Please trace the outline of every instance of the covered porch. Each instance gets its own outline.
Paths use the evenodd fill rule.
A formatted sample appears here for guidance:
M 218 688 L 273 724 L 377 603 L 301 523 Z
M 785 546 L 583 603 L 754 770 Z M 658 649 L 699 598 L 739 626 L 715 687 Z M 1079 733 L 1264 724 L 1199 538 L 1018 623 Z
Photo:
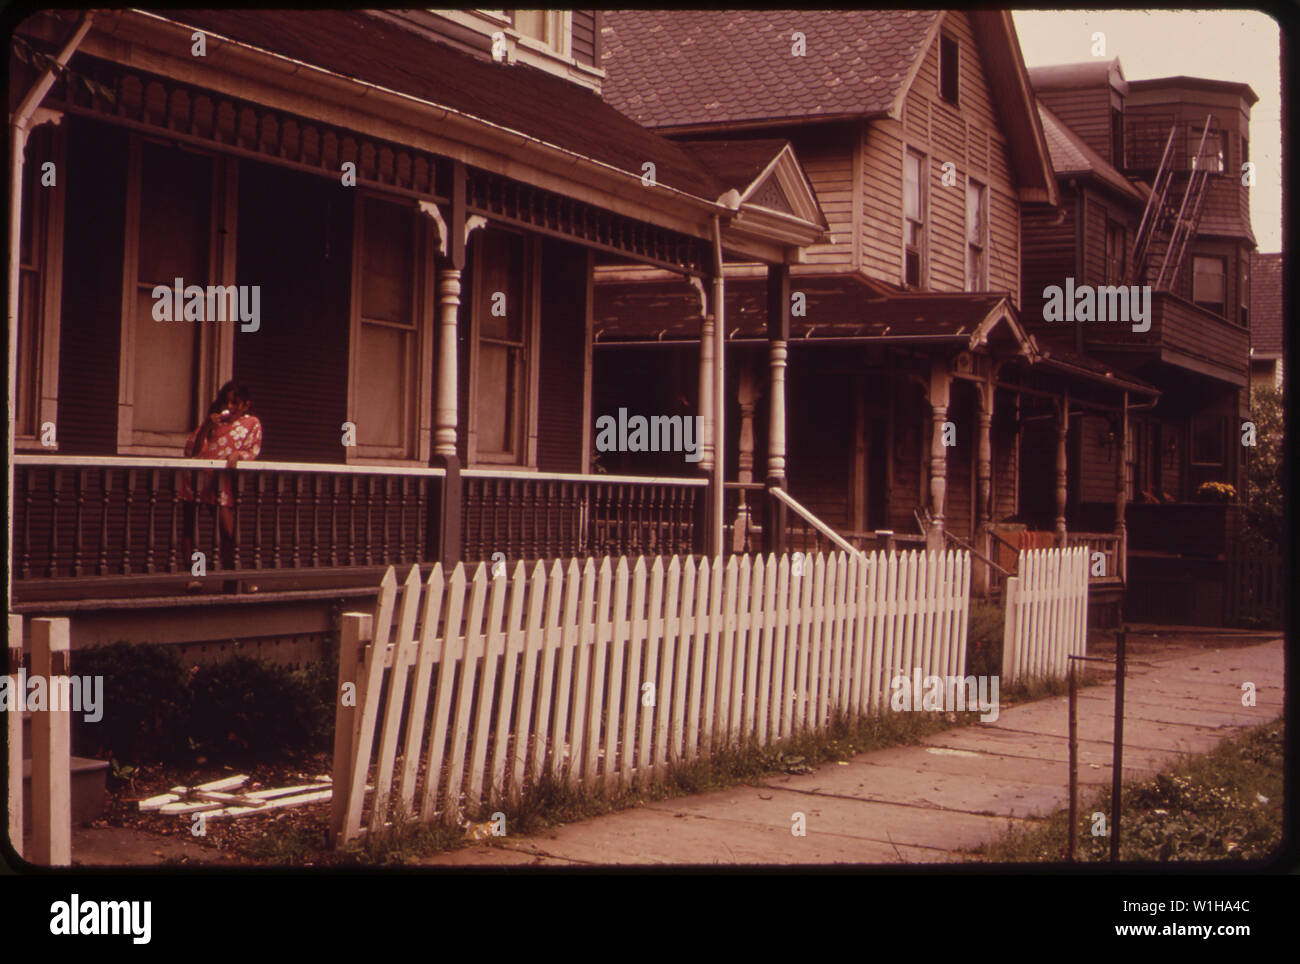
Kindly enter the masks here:
M 324 609 L 340 598 L 373 591 L 385 567 L 644 553 L 721 552 L 721 478 L 709 453 L 720 440 L 705 418 L 698 464 L 681 458 L 661 473 L 611 473 L 597 462 L 592 391 L 592 278 L 596 265 L 665 269 L 712 304 L 721 297 L 723 261 L 742 259 L 780 268 L 826 225 L 789 145 L 777 144 L 742 170 L 723 167 L 638 127 L 588 91 L 547 76 L 526 78 L 450 48 L 431 65 L 398 26 L 364 23 L 373 57 L 302 66 L 298 45 L 332 52 L 360 14 L 331 12 L 310 19 L 311 38 L 298 38 L 290 14 L 187 13 L 183 22 L 129 12 L 106 14 L 78 39 L 72 74 L 55 77 L 25 148 L 21 322 L 10 558 L 12 612 L 165 610 L 173 636 L 200 604 L 228 609 L 227 588 L 256 608 L 293 603 Z M 179 456 L 219 385 L 233 378 L 249 386 L 265 432 L 261 456 L 233 467 Z M 152 292 L 173 282 L 258 290 L 258 319 L 158 319 Z M 202 504 L 188 525 L 180 481 L 210 472 L 230 477 L 234 531 L 223 541 L 214 510 Z M 30 44 L 56 52 L 77 24 L 50 13 L 27 22 Z M 236 71 L 174 53 L 196 26 Z M 543 95 L 570 124 L 555 126 L 526 107 Z M 57 188 L 45 194 L 32 186 L 48 159 L 61 170 Z M 713 377 L 712 330 L 701 346 L 704 379 Z M 779 194 L 787 210 L 769 211 L 752 196 Z M 369 96 L 367 113 L 349 108 L 346 96 Z

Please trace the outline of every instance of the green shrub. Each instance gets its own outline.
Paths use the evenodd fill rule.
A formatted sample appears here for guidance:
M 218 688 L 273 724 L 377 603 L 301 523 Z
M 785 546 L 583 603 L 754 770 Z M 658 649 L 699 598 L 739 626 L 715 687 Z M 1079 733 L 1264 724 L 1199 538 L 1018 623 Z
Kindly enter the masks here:
M 103 676 L 102 717 L 96 722 L 86 723 L 82 714 L 72 714 L 72 745 L 74 754 L 95 757 L 107 756 L 121 763 L 151 762 L 173 758 L 185 751 L 184 730 L 190 707 L 190 696 L 185 669 L 172 651 L 165 647 L 121 641 L 109 645 L 75 651 L 72 658 L 72 672 L 79 676 Z
M 274 760 L 331 750 L 336 702 L 337 646 L 302 670 L 293 670 L 244 655 L 189 671 L 166 645 L 119 643 L 75 652 L 73 665 L 76 675 L 101 675 L 104 679 L 102 719 L 87 724 L 80 714 L 73 714 L 73 753 L 114 760 L 118 765 L 149 763 L 189 766 L 202 756 L 213 762 L 228 763 Z
M 966 669 L 966 675 L 985 676 L 1000 675 L 1004 625 L 1004 612 L 1001 603 L 971 599 L 968 617 L 968 635 Z
M 316 743 L 321 734 L 322 708 L 307 671 L 296 671 L 251 657 L 240 656 L 199 669 L 191 681 L 192 707 L 186 734 L 195 753 L 225 762 L 290 758 L 325 748 Z M 332 728 L 333 699 L 326 706 Z

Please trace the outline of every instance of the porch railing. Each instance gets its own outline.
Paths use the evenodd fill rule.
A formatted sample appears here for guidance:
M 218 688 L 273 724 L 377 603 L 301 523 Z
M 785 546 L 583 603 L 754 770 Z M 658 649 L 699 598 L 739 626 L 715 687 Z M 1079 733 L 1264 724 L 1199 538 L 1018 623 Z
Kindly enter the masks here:
M 196 572 L 194 551 L 201 552 L 204 571 L 236 575 L 355 569 L 436 562 L 445 469 L 437 468 L 340 465 L 254 461 L 229 469 L 220 460 L 26 455 L 15 458 L 14 566 L 16 580 L 51 582 L 153 577 L 191 578 Z M 698 510 L 703 506 L 707 480 L 570 475 L 473 468 L 462 473 L 461 522 L 463 559 L 491 561 L 499 551 L 509 561 L 589 555 L 688 554 L 697 551 Z M 233 496 L 233 534 L 223 539 L 219 511 L 203 494 L 228 486 Z
M 559 474 L 472 469 L 462 471 L 463 557 L 468 562 L 491 560 L 500 552 L 509 561 L 611 555 L 665 555 L 696 552 L 697 509 L 703 503 L 706 479 Z
M 17 580 L 81 579 L 99 577 L 192 576 L 199 551 L 204 569 L 240 573 L 332 569 L 416 563 L 429 560 L 443 469 L 247 461 L 230 470 L 219 460 L 31 455 L 15 457 L 14 567 Z M 216 505 L 204 501 L 204 494 L 228 485 L 233 497 L 233 532 L 223 540 Z M 200 500 L 186 499 L 185 486 Z
M 1120 536 L 1114 533 L 1067 532 L 1067 548 L 1082 547 L 1087 549 L 1089 585 L 1122 584 L 1123 578 Z M 1102 553 L 1104 564 L 1102 574 L 1098 575 L 1094 573 L 1093 553 Z

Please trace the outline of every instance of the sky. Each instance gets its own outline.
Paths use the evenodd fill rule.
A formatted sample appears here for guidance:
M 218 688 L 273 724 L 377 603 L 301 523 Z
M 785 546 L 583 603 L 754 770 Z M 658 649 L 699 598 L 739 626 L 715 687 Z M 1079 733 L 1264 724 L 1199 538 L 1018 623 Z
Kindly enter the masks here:
M 1248 83 L 1259 98 L 1250 113 L 1250 158 L 1256 165 L 1256 185 L 1251 190 L 1251 222 L 1261 253 L 1282 251 L 1282 151 L 1280 71 L 1280 29 L 1276 21 L 1261 12 L 1246 10 L 1199 11 L 1129 10 L 1021 11 L 1012 12 L 1027 67 L 1086 61 L 1093 58 L 1094 32 L 1105 34 L 1105 59 L 1119 58 L 1127 81 L 1181 75 Z

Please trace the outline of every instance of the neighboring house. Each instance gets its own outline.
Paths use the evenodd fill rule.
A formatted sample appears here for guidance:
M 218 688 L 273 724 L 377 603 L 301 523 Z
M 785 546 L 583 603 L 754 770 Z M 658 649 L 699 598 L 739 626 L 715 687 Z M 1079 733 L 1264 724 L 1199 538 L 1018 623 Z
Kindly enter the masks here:
M 1070 451 L 1070 523 L 1087 529 L 1102 524 L 1114 514 L 1113 478 L 1120 451 L 1127 464 L 1129 579 L 1126 614 L 1129 619 L 1213 623 L 1221 619 L 1225 556 L 1238 527 L 1236 505 L 1207 504 L 1197 492 L 1204 483 L 1228 483 L 1241 495 L 1245 478 L 1239 426 L 1246 413 L 1251 333 L 1257 321 L 1250 291 L 1252 236 L 1242 165 L 1248 160 L 1249 110 L 1257 98 L 1245 84 L 1182 77 L 1126 82 L 1117 59 L 1031 69 L 1031 74 L 1063 201 L 1058 214 L 1025 213 L 1024 324 L 1044 345 L 1061 343 L 1152 384 L 1161 390 L 1157 403 L 1132 413 L 1126 441 L 1112 420 L 1085 415 Z M 1099 322 L 1066 325 L 1045 321 L 1042 289 L 1069 276 L 1076 285 L 1152 285 L 1150 330 Z M 1191 227 L 1181 242 L 1168 231 L 1178 216 Z M 1197 149 L 1203 150 L 1203 186 L 1196 190 Z M 1167 181 L 1163 199 L 1151 197 Z
M 1284 379 L 1283 356 L 1283 290 L 1284 286 L 1283 257 L 1281 253 L 1265 254 L 1256 252 L 1252 254 L 1250 272 L 1251 344 L 1250 357 L 1252 389 L 1265 387 L 1282 389 Z
M 721 538 L 708 515 L 710 484 L 686 464 L 654 482 L 593 474 L 592 355 L 593 265 L 646 266 L 706 280 L 717 274 L 717 246 L 726 259 L 782 267 L 827 226 L 796 157 L 783 150 L 779 177 L 792 210 L 775 215 L 738 196 L 751 179 L 639 126 L 601 100 L 598 15 L 592 11 L 115 11 L 87 15 L 43 11 L 20 24 L 11 61 L 11 124 L 31 130 L 22 170 L 22 245 L 10 271 L 22 294 L 10 303 L 17 416 L 10 555 L 11 612 L 72 616 L 73 643 L 120 638 L 192 643 L 325 638 L 338 600 L 372 595 L 385 565 L 646 552 L 707 551 Z M 236 469 L 235 571 L 208 575 L 213 590 L 234 575 L 259 585 L 256 595 L 184 594 L 193 569 L 182 532 L 181 447 L 221 384 L 232 377 L 250 386 L 265 435 L 261 457 Z M 201 511 L 196 545 L 218 564 L 213 516 Z M 194 320 L 199 312 L 228 304 L 250 309 L 239 321 Z M 173 284 L 190 315 L 159 319 Z M 46 73 L 61 51 L 69 70 Z
M 779 190 L 759 190 L 764 161 L 790 144 L 808 173 L 833 237 L 810 246 L 789 268 L 729 267 L 725 310 L 728 380 L 724 457 L 733 487 L 728 513 L 735 545 L 761 527 L 768 547 L 796 535 L 755 480 L 755 461 L 773 435 L 788 440 L 787 471 L 765 481 L 784 489 L 837 535 L 866 547 L 909 538 L 937 547 L 968 545 L 1002 566 L 976 565 L 977 589 L 998 583 L 1013 559 L 1010 546 L 1089 542 L 1107 558 L 1102 584 L 1117 588 L 1123 573 L 1124 480 L 1112 469 L 1109 517 L 1076 534 L 1068 512 L 1067 445 L 1085 416 L 1120 422 L 1126 407 L 1148 405 L 1159 393 L 1143 380 L 1085 356 L 1071 342 L 1042 342 L 1028 329 L 1022 297 L 1023 217 L 1057 218 L 1060 187 L 1010 15 L 999 11 L 884 10 L 606 12 L 603 45 L 604 97 L 634 119 L 713 159 L 713 165 L 755 180 L 743 196 L 774 211 L 791 209 Z M 596 268 L 596 399 L 598 411 L 633 405 L 632 398 L 694 411 L 696 353 L 691 343 L 714 310 L 662 271 Z M 787 407 L 779 411 L 761 396 L 762 373 L 770 355 L 787 359 Z M 1141 196 L 1122 179 L 1120 189 L 1140 211 Z M 610 459 L 611 468 L 634 472 L 631 462 Z M 1021 534 L 1029 523 L 1043 535 Z

